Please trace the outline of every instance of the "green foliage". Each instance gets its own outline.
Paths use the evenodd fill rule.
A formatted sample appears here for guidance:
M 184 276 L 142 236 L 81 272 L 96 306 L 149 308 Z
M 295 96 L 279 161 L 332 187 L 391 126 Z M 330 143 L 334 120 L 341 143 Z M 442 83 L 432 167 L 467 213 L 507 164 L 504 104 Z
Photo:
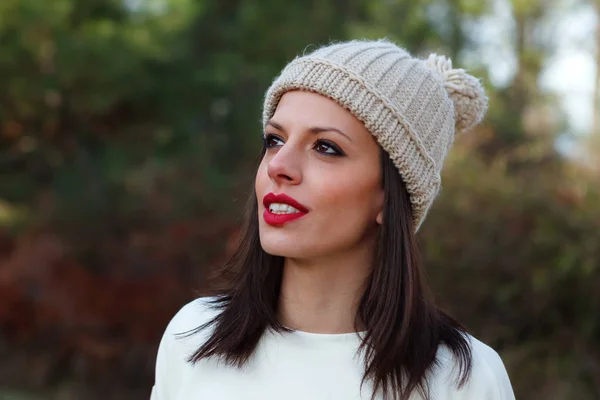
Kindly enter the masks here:
M 441 302 L 487 342 L 496 344 L 513 374 L 513 381 L 517 395 L 528 398 L 594 398 L 598 388 L 596 380 L 599 355 L 600 320 L 595 316 L 600 305 L 600 251 L 597 233 L 600 229 L 600 191 L 595 183 L 599 177 L 568 165 L 553 168 L 543 165 L 532 165 L 527 173 L 512 172 L 506 167 L 512 164 L 506 155 L 489 164 L 459 144 L 446 166 L 443 191 L 421 233 L 428 271 Z

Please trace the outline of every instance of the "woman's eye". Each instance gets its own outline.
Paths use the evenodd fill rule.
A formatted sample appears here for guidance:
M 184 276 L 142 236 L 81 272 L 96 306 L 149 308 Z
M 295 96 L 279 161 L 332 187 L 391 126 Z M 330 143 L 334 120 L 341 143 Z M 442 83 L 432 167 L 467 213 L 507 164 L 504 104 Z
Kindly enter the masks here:
M 334 144 L 324 140 L 319 140 L 314 144 L 314 149 L 320 153 L 327 155 L 337 156 L 341 156 L 344 155 L 342 151 L 335 145 Z
M 264 143 L 265 148 L 271 148 L 276 146 L 280 146 L 284 144 L 283 140 L 282 140 L 278 137 L 272 134 L 268 134 L 263 137 Z

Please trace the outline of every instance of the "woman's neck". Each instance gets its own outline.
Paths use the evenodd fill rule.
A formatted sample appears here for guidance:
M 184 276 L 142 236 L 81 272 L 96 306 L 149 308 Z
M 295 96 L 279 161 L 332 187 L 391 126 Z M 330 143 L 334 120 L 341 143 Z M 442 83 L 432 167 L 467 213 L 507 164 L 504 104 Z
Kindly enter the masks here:
M 364 290 L 364 284 L 370 272 L 371 266 L 371 252 L 363 252 L 359 254 L 354 253 L 327 259 L 315 260 L 302 260 L 285 258 L 278 311 L 279 321 L 286 327 L 301 331 L 317 333 L 347 333 L 362 329 L 361 325 L 355 327 L 355 318 L 361 296 Z

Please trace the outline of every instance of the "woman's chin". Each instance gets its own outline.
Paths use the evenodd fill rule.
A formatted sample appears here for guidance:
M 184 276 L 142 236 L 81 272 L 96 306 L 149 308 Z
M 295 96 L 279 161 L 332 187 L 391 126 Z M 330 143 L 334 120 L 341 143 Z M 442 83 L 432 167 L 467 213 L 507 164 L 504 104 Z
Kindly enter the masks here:
M 303 252 L 298 246 L 291 243 L 283 243 L 279 242 L 277 243 L 273 243 L 269 241 L 261 241 L 261 245 L 264 251 L 268 254 L 274 256 L 278 256 L 288 258 L 301 258 L 306 257 L 306 252 Z
M 262 249 L 267 253 L 271 255 L 289 258 L 305 258 L 314 252 L 310 243 L 305 243 L 301 238 L 296 235 L 285 235 L 280 232 L 275 232 L 263 231 L 260 235 L 260 241 Z

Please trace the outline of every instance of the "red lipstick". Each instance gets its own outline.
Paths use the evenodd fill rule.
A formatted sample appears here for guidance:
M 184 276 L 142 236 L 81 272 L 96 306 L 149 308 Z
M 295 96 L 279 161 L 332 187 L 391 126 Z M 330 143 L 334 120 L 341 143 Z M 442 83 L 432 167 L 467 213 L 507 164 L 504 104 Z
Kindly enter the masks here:
M 278 194 L 268 193 L 263 199 L 263 204 L 265 208 L 263 215 L 265 222 L 270 225 L 279 226 L 296 219 L 300 218 L 308 213 L 308 209 L 303 205 L 294 199 L 284 194 Z M 286 204 L 294 208 L 299 211 L 289 214 L 280 214 L 272 213 L 269 208 L 272 203 Z

